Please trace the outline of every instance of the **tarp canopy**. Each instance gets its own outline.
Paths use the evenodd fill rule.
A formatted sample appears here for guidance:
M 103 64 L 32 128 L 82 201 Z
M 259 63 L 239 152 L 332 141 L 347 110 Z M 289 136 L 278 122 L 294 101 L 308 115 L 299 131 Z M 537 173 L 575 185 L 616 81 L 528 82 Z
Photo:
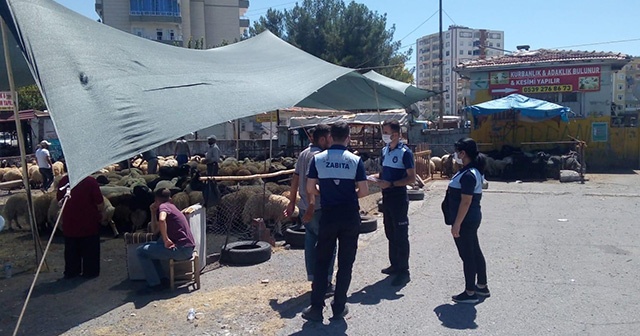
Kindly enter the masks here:
M 370 79 L 351 69 L 333 65 L 293 47 L 268 32 L 242 42 L 210 50 L 196 50 L 181 48 L 144 39 L 86 18 L 50 0 L 0 0 L 0 13 L 9 26 L 45 99 L 64 152 L 72 186 L 102 167 L 127 158 L 193 131 L 231 120 L 291 106 L 353 110 L 401 108 L 436 94 L 431 91 L 420 90 L 421 94 L 411 96 Z
M 369 112 L 338 116 L 332 116 L 322 117 L 318 116 L 314 117 L 292 117 L 289 121 L 290 124 L 289 129 L 291 130 L 306 127 L 312 127 L 321 124 L 332 124 L 340 121 L 344 121 L 352 125 L 381 125 L 386 120 L 391 119 L 398 120 L 401 125 L 405 125 L 408 120 L 406 111 L 395 111 L 391 112 L 387 111 L 385 112 Z
M 559 117 L 563 122 L 568 122 L 568 115 L 570 108 L 546 101 L 532 98 L 517 94 L 511 94 L 511 95 L 479 104 L 465 107 L 465 110 L 470 111 L 475 116 L 489 115 L 511 110 L 518 111 L 524 121 L 531 121 L 536 122 Z

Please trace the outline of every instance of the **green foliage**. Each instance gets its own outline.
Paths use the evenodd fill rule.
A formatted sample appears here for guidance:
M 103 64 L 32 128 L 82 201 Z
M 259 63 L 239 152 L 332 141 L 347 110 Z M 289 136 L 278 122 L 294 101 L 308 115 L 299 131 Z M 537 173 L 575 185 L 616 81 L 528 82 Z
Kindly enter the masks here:
M 395 25 L 387 29 L 387 17 L 369 9 L 366 5 L 352 2 L 347 5 L 342 0 L 304 0 L 289 10 L 281 10 L 269 9 L 266 14 L 252 24 L 249 30 L 249 36 L 254 36 L 266 30 L 270 31 L 289 43 L 305 51 L 326 61 L 346 67 L 361 69 L 365 72 L 372 68 L 376 71 L 386 76 L 409 83 L 413 82 L 413 70 L 405 70 L 405 64 L 411 56 L 412 50 L 401 51 L 401 42 L 393 40 Z
M 22 87 L 18 89 L 18 100 L 19 110 L 28 110 L 33 109 L 41 111 L 47 109 L 46 105 L 37 85 L 33 84 L 31 85 Z

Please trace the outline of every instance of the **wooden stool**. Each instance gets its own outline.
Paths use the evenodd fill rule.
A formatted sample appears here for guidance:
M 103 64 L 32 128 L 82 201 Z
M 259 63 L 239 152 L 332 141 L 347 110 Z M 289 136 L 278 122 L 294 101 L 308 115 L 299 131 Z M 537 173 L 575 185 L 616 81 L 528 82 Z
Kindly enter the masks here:
M 175 285 L 188 284 L 193 284 L 195 289 L 200 289 L 200 280 L 199 257 L 197 251 L 194 250 L 191 258 L 187 260 L 179 260 L 169 259 L 169 273 L 170 287 L 172 291 L 175 290 Z M 190 267 L 184 273 L 180 273 L 176 274 L 175 267 L 189 264 Z

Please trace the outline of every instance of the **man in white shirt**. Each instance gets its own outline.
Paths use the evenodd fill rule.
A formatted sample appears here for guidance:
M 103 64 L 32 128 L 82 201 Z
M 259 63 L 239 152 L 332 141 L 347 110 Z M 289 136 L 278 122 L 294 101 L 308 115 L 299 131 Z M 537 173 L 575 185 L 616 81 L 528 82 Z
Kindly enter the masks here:
M 206 153 L 207 175 L 210 176 L 214 176 L 218 175 L 219 164 L 220 156 L 220 150 L 216 143 L 218 138 L 214 135 L 208 137 L 208 141 L 209 147 Z
M 52 168 L 52 162 L 50 154 L 48 147 L 52 144 L 44 139 L 40 144 L 40 148 L 36 150 L 35 154 L 39 170 L 43 178 L 42 191 L 46 193 L 54 180 Z

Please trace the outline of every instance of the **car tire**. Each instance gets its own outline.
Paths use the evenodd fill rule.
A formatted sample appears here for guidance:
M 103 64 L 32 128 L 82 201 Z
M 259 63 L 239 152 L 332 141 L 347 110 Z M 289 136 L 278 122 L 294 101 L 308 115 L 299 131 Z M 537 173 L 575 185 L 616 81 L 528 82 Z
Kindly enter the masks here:
M 240 265 L 253 265 L 265 262 L 271 258 L 272 251 L 272 247 L 269 243 L 261 241 L 239 241 L 237 242 L 229 243 L 224 246 L 221 251 L 220 261 L 225 264 Z
M 418 190 L 409 190 L 407 191 L 408 195 L 408 199 L 411 201 L 418 200 L 423 200 L 424 198 L 424 190 L 420 189 Z
M 373 232 L 377 230 L 378 222 L 377 218 L 373 217 L 365 216 L 361 216 L 360 233 L 368 233 Z
M 306 232 L 305 227 L 301 225 L 301 226 L 292 227 L 287 229 L 284 234 L 286 243 L 293 249 L 303 249 L 305 245 L 305 236 Z

